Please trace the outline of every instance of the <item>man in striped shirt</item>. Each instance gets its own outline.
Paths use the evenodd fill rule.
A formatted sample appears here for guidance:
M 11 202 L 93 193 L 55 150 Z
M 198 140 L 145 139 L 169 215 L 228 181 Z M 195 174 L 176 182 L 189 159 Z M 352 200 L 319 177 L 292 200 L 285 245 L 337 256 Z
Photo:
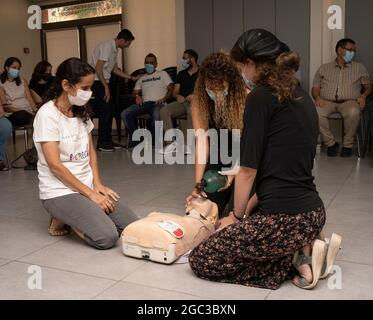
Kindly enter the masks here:
M 360 120 L 360 114 L 366 105 L 366 99 L 372 91 L 372 86 L 367 69 L 360 63 L 352 61 L 356 52 L 356 45 L 354 41 L 350 39 L 342 39 L 337 43 L 336 48 L 337 57 L 335 61 L 321 66 L 317 72 L 314 79 L 312 93 L 317 109 L 319 115 L 320 131 L 324 144 L 328 147 L 328 156 L 337 156 L 338 152 L 339 146 L 330 130 L 329 125 L 328 116 L 334 112 L 338 112 L 343 116 L 345 129 L 343 141 L 342 157 L 348 157 L 352 155 L 352 150 L 354 139 Z

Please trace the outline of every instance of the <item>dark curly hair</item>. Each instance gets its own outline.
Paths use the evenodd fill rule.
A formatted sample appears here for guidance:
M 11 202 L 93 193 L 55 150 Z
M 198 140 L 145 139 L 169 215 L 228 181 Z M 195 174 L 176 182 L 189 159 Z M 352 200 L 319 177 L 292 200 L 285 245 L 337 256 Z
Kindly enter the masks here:
M 88 64 L 77 58 L 71 58 L 64 61 L 58 68 L 56 73 L 55 80 L 53 86 L 49 89 L 44 98 L 44 103 L 53 100 L 57 99 L 63 93 L 63 89 L 62 84 L 63 80 L 67 80 L 71 86 L 78 84 L 81 80 L 81 78 L 95 73 L 95 69 Z M 77 106 L 73 106 L 72 110 L 75 117 L 81 118 L 85 123 L 89 120 L 91 116 L 89 108 L 86 106 L 81 107 Z
M 216 125 L 220 125 L 227 129 L 242 129 L 243 125 L 243 115 L 245 106 L 246 92 L 244 81 L 239 71 L 234 63 L 226 53 L 211 53 L 204 61 L 201 66 L 195 88 L 194 95 L 194 106 L 200 114 L 204 125 L 208 127 L 212 120 Z M 220 91 L 226 89 L 224 83 L 228 84 L 228 94 L 226 98 L 221 106 L 216 106 L 209 97 L 206 91 L 206 85 L 210 89 Z

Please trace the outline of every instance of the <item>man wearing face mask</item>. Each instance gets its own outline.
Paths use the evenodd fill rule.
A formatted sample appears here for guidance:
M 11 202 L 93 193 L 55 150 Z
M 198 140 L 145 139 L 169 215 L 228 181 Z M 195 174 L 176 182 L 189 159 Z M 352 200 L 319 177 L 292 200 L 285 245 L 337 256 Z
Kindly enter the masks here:
M 335 61 L 321 66 L 315 75 L 312 92 L 318 112 L 320 125 L 320 130 L 323 142 L 328 148 L 327 153 L 330 158 L 338 155 L 339 146 L 330 130 L 329 125 L 328 116 L 334 112 L 338 112 L 342 114 L 344 121 L 345 135 L 343 138 L 343 148 L 341 153 L 341 157 L 351 157 L 354 137 L 360 121 L 360 114 L 366 105 L 366 98 L 372 93 L 372 86 L 367 69 L 360 63 L 353 61 L 356 51 L 356 43 L 351 39 L 341 39 L 336 46 L 337 57 Z
M 161 109 L 161 120 L 163 123 L 164 132 L 173 128 L 172 119 L 179 117 L 186 116 L 187 120 L 185 124 L 182 127 L 186 145 L 187 133 L 187 129 L 192 129 L 191 106 L 195 84 L 197 79 L 199 70 L 198 57 L 198 53 L 190 48 L 184 52 L 181 63 L 183 70 L 178 73 L 173 93 L 173 97 L 177 100 Z M 159 152 L 163 154 L 171 153 L 176 150 L 177 146 L 176 142 L 173 142 Z M 189 153 L 191 148 L 185 146 L 184 152 Z
M 160 110 L 171 96 L 173 89 L 173 83 L 170 77 L 166 71 L 158 71 L 157 68 L 158 65 L 157 58 L 154 54 L 150 53 L 145 57 L 145 68 L 146 74 L 139 79 L 136 84 L 133 93 L 136 99 L 136 104 L 131 106 L 122 112 L 121 116 L 129 132 L 130 138 L 129 149 L 135 146 L 140 142 L 132 142 L 132 136 L 134 132 L 138 127 L 137 124 L 137 117 L 142 114 L 150 114 L 152 118 L 151 121 L 151 129 L 154 145 L 155 129 L 155 121 L 160 121 Z

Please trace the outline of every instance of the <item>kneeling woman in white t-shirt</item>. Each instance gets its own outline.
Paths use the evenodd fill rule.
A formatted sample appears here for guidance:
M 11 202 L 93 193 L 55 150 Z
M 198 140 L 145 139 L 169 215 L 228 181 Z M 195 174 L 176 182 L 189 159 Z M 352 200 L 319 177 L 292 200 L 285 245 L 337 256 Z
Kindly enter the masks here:
M 50 235 L 63 235 L 68 233 L 68 227 L 72 228 L 76 233 L 90 245 L 99 249 L 108 249 L 114 246 L 124 228 L 138 218 L 132 211 L 121 202 L 118 194 L 102 184 L 99 173 L 96 154 L 91 135 L 94 126 L 85 107 L 92 95 L 91 87 L 94 81 L 95 70 L 89 65 L 76 58 L 72 58 L 62 62 L 57 71 L 55 84 L 47 94 L 47 102 L 39 109 L 34 122 L 34 141 L 38 152 L 39 160 L 38 164 L 40 197 L 45 208 L 51 214 L 51 223 L 49 229 Z

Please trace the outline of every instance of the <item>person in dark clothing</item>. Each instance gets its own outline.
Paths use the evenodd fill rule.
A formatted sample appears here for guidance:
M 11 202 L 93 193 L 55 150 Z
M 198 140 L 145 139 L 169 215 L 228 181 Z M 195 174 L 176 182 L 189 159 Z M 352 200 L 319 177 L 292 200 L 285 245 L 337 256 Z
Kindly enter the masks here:
M 236 61 L 247 87 L 252 90 L 247 99 L 243 122 L 243 131 L 241 136 L 240 167 L 235 179 L 234 209 L 228 216 L 220 221 L 220 230 L 193 250 L 189 257 L 190 266 L 198 277 L 215 281 L 226 282 L 270 289 L 278 289 L 286 279 L 292 279 L 297 286 L 308 289 L 312 288 L 317 284 L 325 258 L 326 250 L 326 243 L 318 239 L 326 220 L 325 208 L 314 183 L 312 172 L 319 131 L 318 116 L 311 98 L 299 85 L 294 72 L 299 69 L 300 57 L 269 32 L 261 29 L 248 30 L 241 36 L 231 52 L 232 59 Z M 292 265 L 293 259 L 300 251 L 302 258 L 311 255 L 311 248 L 313 241 L 312 256 L 314 268 L 300 263 L 298 270 L 294 269 Z M 298 271 L 301 277 L 294 277 Z
M 50 89 L 55 79 L 52 75 L 52 65 L 47 61 L 40 61 L 35 67 L 29 86 L 32 97 L 36 104 L 40 106 L 43 102 L 43 99 L 48 90 Z
M 185 149 L 184 152 L 188 154 L 190 153 L 190 149 L 187 145 L 187 130 L 192 129 L 191 104 L 193 97 L 194 88 L 198 77 L 199 66 L 198 61 L 198 53 L 192 49 L 188 49 L 183 54 L 183 58 L 181 64 L 184 69 L 178 73 L 173 92 L 173 98 L 177 100 L 163 107 L 160 112 L 160 117 L 163 122 L 164 133 L 173 128 L 172 119 L 179 117 L 186 117 L 186 122 L 182 127 L 184 138 Z M 160 150 L 160 153 L 165 154 L 174 152 L 178 146 L 176 142 L 169 143 L 164 149 Z

